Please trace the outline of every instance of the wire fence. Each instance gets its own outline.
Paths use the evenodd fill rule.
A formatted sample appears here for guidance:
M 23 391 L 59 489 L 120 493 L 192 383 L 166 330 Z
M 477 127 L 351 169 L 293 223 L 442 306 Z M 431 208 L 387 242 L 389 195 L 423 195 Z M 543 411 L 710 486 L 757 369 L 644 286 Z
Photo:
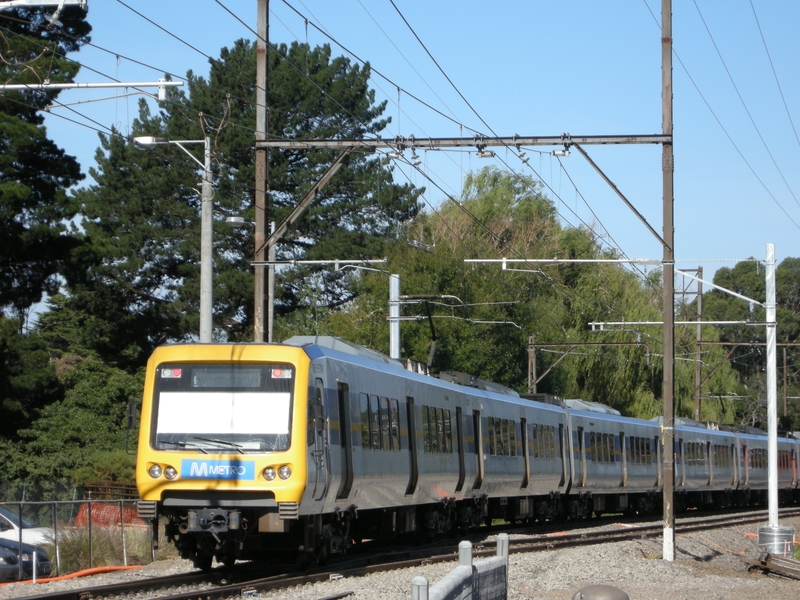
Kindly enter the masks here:
M 29 540 L 45 550 L 51 562 L 50 577 L 102 566 L 126 566 L 148 564 L 155 558 L 164 558 L 170 555 L 171 545 L 159 543 L 160 553 L 154 557 L 151 539 L 151 522 L 138 519 L 136 511 L 137 492 L 134 485 L 108 482 L 76 486 L 65 480 L 27 481 L 0 482 L 0 521 L 6 519 L 23 527 L 13 527 L 0 531 L 0 537 L 25 543 Z

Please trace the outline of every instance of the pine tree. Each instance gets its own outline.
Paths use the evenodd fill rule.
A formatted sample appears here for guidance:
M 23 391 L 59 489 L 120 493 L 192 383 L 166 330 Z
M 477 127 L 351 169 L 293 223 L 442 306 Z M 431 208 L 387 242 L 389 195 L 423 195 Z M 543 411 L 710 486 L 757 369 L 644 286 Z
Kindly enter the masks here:
M 82 179 L 78 163 L 48 138 L 43 123 L 43 109 L 58 96 L 58 91 L 6 91 L 0 98 L 0 230 L 0 308 L 20 317 L 47 292 L 53 293 L 58 287 L 57 275 L 75 241 L 68 233 L 66 223 L 76 212 L 65 190 Z M 77 51 L 91 29 L 84 20 L 85 12 L 76 7 L 66 9 L 62 15 L 63 28 L 49 28 L 41 10 L 19 8 L 0 12 L 0 78 L 7 83 L 38 84 L 48 80 L 54 83 L 72 81 L 78 70 L 78 65 L 65 57 L 68 52 Z
M 147 152 L 135 150 L 129 141 L 116 136 L 101 136 L 96 169 L 89 171 L 97 183 L 75 194 L 82 215 L 83 245 L 72 254 L 72 268 L 66 271 L 69 296 L 53 306 L 60 319 L 68 319 L 81 334 L 70 342 L 119 367 L 139 366 L 157 343 L 195 337 L 198 328 L 200 199 L 199 184 L 203 169 L 180 149 L 166 144 Z M 156 115 L 142 101 L 132 134 L 162 136 L 175 140 L 212 140 L 214 187 L 214 334 L 217 339 L 251 340 L 253 300 L 253 232 L 237 232 L 223 222 L 226 215 L 253 217 L 255 92 L 255 45 L 241 40 L 212 62 L 208 80 L 190 73 L 187 92 L 172 90 Z M 401 224 L 417 214 L 419 189 L 393 184 L 387 162 L 364 153 L 353 154 L 278 247 L 279 258 L 352 259 L 380 257 L 385 244 L 395 236 Z M 296 43 L 272 53 L 271 97 L 271 133 L 277 137 L 292 128 L 297 137 L 323 138 L 376 136 L 387 123 L 379 118 L 385 105 L 374 105 L 374 93 L 368 88 L 369 68 L 352 65 L 346 58 L 332 58 L 328 46 L 312 49 Z M 335 160 L 335 152 L 272 152 L 270 166 L 274 213 L 270 218 L 279 221 Z M 322 284 L 321 299 L 328 307 L 340 306 L 353 297 L 338 273 L 317 273 L 299 269 L 285 274 L 281 307 L 285 313 L 303 308 L 300 291 L 309 279 Z M 42 328 L 51 330 L 56 326 L 45 317 Z M 197 152 L 203 145 L 185 147 Z

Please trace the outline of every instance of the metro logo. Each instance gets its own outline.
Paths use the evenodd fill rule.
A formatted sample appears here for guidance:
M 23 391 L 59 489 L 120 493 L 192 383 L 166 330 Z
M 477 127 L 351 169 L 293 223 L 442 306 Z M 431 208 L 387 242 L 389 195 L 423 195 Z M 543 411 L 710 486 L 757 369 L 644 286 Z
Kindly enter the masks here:
M 205 479 L 228 480 L 253 480 L 255 477 L 255 467 L 254 462 L 250 461 L 241 462 L 235 461 L 199 460 L 183 459 L 181 467 L 181 477 L 185 479 Z

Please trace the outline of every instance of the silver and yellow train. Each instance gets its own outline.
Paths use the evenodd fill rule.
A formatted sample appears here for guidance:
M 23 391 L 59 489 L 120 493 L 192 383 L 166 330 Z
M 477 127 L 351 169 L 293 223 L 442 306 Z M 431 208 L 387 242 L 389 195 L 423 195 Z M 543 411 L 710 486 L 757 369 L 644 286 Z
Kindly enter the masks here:
M 423 537 L 469 528 L 494 519 L 535 520 L 579 519 L 606 512 L 660 510 L 663 448 L 660 423 L 627 418 L 597 404 L 558 401 L 545 395 L 522 397 L 512 390 L 460 374 L 442 374 L 437 378 L 408 370 L 404 364 L 373 351 L 330 337 L 295 337 L 282 344 L 182 344 L 159 347 L 148 362 L 141 418 L 136 475 L 140 496 L 139 517 L 152 519 L 155 545 L 158 519 L 165 523 L 166 537 L 199 568 L 209 569 L 213 558 L 228 565 L 238 558 L 292 557 L 302 562 L 344 552 L 352 543 L 408 533 Z M 677 506 L 744 505 L 766 502 L 767 438 L 762 433 L 714 430 L 686 421 L 675 430 L 675 485 Z M 779 486 L 782 497 L 793 500 L 798 486 L 798 442 L 792 438 L 779 439 Z

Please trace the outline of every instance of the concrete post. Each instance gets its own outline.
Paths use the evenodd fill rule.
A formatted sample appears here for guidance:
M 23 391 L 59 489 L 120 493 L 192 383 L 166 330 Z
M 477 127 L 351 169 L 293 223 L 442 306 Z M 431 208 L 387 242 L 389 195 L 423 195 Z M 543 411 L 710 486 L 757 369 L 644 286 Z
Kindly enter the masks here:
M 400 320 L 399 322 L 400 310 L 399 300 L 400 292 L 400 278 L 399 274 L 390 274 L 389 305 L 390 335 L 390 358 L 396 359 L 400 359 Z
M 428 600 L 429 596 L 428 594 L 429 588 L 428 580 L 422 576 L 416 576 L 412 579 L 411 586 L 411 600 Z
M 199 342 L 209 344 L 212 340 L 213 325 L 212 320 L 213 290 L 213 197 L 211 167 L 211 139 L 207 136 L 204 140 L 204 167 L 201 192 L 201 241 L 200 274 L 200 321 Z
M 509 553 L 509 539 L 508 534 L 504 533 L 500 533 L 497 538 L 497 549 L 496 547 L 498 557 L 508 557 Z
M 459 560 L 458 562 L 459 566 L 465 566 L 469 567 L 472 566 L 472 546 L 470 542 L 466 541 L 461 541 L 459 544 Z

